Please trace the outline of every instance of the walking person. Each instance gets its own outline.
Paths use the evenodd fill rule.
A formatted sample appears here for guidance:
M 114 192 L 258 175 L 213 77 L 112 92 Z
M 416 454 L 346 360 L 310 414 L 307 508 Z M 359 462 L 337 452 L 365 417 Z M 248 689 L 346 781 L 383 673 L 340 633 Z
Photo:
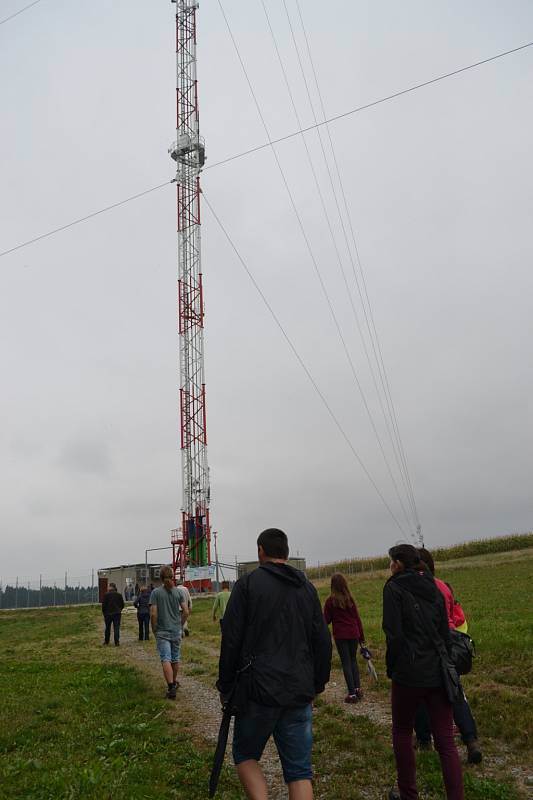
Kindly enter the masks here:
M 137 617 L 139 629 L 139 641 L 149 640 L 150 616 L 150 592 L 147 586 L 142 586 L 134 601 L 134 606 L 137 610 Z
M 120 630 L 121 614 L 124 607 L 124 600 L 121 594 L 117 590 L 116 583 L 110 582 L 108 591 L 105 594 L 102 601 L 102 612 L 105 624 L 104 645 L 109 645 L 112 625 L 113 627 L 114 642 L 115 646 L 119 646 L 120 642 Z
M 257 538 L 259 568 L 238 580 L 233 588 L 224 615 L 217 687 L 223 700 L 229 696 L 239 673 L 248 680 L 248 697 L 236 714 L 233 741 L 233 758 L 241 783 L 249 800 L 268 800 L 267 784 L 259 763 L 267 740 L 273 735 L 291 800 L 313 800 L 311 759 L 312 743 L 312 702 L 315 696 L 323 691 L 330 674 L 331 642 L 316 590 L 303 573 L 287 564 L 289 549 L 286 533 L 278 529 L 266 529 Z
M 218 614 L 220 627 L 221 629 L 225 612 L 230 596 L 229 583 L 226 581 L 222 581 L 222 590 L 217 593 L 213 607 L 212 616 L 214 622 L 216 622 Z
M 460 733 L 462 741 L 467 749 L 468 763 L 479 764 L 482 760 L 482 752 L 478 740 L 477 726 L 462 686 L 460 683 L 457 701 L 453 705 L 453 713 L 454 721 Z M 420 548 L 418 552 L 421 559 L 434 577 L 435 583 L 444 599 L 449 629 L 453 630 L 460 627 L 464 629 L 466 623 L 463 610 L 455 599 L 450 586 L 435 576 L 435 569 L 434 560 L 430 552 L 424 548 Z M 428 712 L 425 704 L 421 703 L 418 708 L 415 719 L 415 727 L 417 746 L 422 750 L 431 748 L 431 727 Z
M 416 764 L 413 743 L 413 732 L 416 709 L 422 701 L 427 705 L 436 747 L 440 758 L 447 800 L 464 800 L 462 770 L 453 735 L 453 710 L 443 684 L 441 659 L 434 642 L 439 638 L 450 655 L 451 649 L 448 622 L 443 599 L 430 572 L 424 568 L 417 551 L 412 545 L 402 544 L 389 549 L 391 576 L 385 584 L 383 592 L 383 627 L 386 637 L 386 658 L 387 674 L 392 680 L 392 723 L 393 745 L 398 777 L 399 800 L 416 800 L 418 796 L 416 784 Z M 398 795 L 391 790 L 389 800 L 398 800 Z
M 357 607 L 343 573 L 334 573 L 331 578 L 331 592 L 324 605 L 324 614 L 325 620 L 328 625 L 332 623 L 333 636 L 341 662 L 348 693 L 345 698 L 344 703 L 356 703 L 362 699 L 362 691 L 360 687 L 360 676 L 357 661 L 357 649 L 359 645 L 365 646 L 363 627 Z
M 162 666 L 163 674 L 167 684 L 166 698 L 171 699 L 176 699 L 176 691 L 179 686 L 178 678 L 182 632 L 182 626 L 189 616 L 189 610 L 185 594 L 181 587 L 174 586 L 174 574 L 172 566 L 163 566 L 160 571 L 162 585 L 152 590 L 150 597 L 150 617 L 152 630 L 156 638 L 156 644 Z

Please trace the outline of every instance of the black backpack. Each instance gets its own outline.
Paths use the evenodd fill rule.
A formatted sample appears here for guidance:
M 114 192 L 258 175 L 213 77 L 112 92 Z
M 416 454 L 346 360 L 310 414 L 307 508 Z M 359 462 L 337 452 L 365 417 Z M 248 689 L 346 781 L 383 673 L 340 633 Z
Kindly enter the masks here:
M 469 635 L 453 629 L 450 632 L 452 652 L 452 659 L 459 675 L 464 675 L 469 673 L 472 669 L 473 663 L 473 659 L 475 655 L 475 643 Z

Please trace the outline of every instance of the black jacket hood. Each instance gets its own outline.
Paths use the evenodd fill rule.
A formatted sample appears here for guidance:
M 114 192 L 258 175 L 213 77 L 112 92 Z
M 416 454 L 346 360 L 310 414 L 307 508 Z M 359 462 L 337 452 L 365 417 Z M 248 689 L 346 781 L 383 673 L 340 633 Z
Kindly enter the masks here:
M 421 572 L 413 570 L 406 570 L 393 576 L 390 580 L 405 590 L 416 596 L 420 597 L 430 602 L 435 602 L 438 590 L 435 583 L 432 575 L 428 571 Z
M 286 563 L 264 562 L 259 568 L 267 571 L 278 579 L 294 586 L 301 586 L 307 582 L 306 576 L 300 571 Z

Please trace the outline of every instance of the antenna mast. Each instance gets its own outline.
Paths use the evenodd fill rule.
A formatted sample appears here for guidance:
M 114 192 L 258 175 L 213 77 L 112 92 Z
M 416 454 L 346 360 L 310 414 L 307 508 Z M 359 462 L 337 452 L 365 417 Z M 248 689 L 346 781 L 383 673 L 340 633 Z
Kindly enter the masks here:
M 199 3 L 195 0 L 171 0 L 176 6 L 176 100 L 177 106 L 176 141 L 168 152 L 176 163 L 178 258 L 178 319 L 180 366 L 180 417 L 183 496 L 180 527 L 172 531 L 173 561 L 175 577 L 200 588 L 211 584 L 209 567 L 211 563 L 209 506 L 210 496 L 207 447 L 206 408 L 204 366 L 204 304 L 201 263 L 200 173 L 205 161 L 205 145 L 199 127 L 196 45 L 197 41 L 196 15 Z

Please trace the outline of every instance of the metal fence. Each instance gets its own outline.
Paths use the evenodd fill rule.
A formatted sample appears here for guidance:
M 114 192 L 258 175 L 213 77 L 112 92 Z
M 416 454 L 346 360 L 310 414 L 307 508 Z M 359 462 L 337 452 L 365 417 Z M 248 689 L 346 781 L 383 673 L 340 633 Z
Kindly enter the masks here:
M 0 578 L 0 609 L 12 609 L 89 604 L 98 602 L 98 589 L 96 577 L 96 570 L 92 569 L 88 575 L 80 576 L 75 576 L 66 572 L 61 579 L 56 578 L 52 579 L 42 575 L 37 578 L 29 579 L 23 576 Z

